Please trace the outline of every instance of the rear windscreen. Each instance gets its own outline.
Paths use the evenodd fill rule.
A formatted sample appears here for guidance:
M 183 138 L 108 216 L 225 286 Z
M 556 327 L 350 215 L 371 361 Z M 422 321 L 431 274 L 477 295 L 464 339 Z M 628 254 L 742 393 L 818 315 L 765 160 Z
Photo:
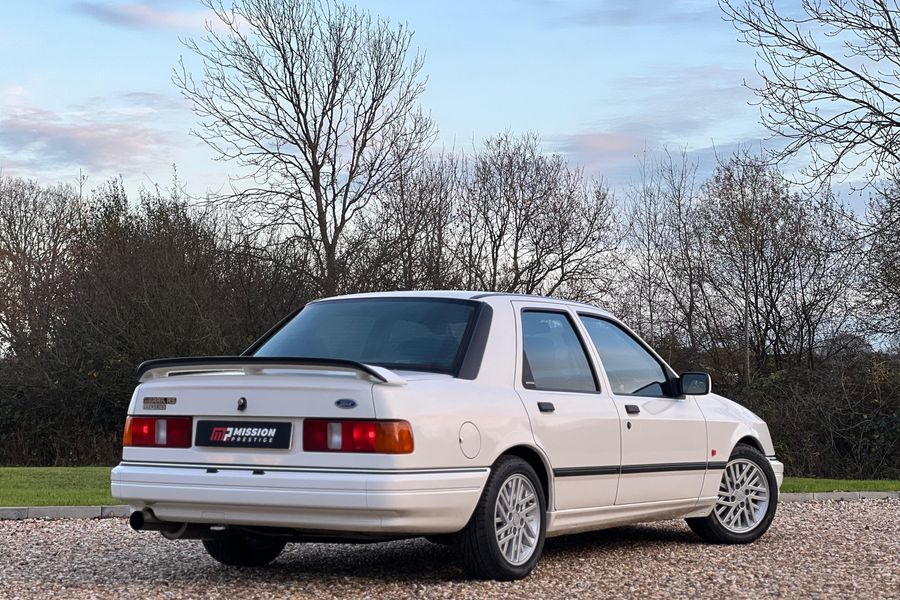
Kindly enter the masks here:
M 478 304 L 467 300 L 380 298 L 376 299 L 340 300 L 311 303 L 259 347 L 254 356 L 277 357 L 330 358 L 348 360 L 391 368 L 451 373 L 457 370 Z

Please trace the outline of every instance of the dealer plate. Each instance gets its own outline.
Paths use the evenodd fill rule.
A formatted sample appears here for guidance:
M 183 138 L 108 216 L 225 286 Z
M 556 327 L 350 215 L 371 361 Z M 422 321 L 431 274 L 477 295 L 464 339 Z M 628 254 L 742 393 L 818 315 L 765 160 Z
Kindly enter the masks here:
M 283 449 L 290 449 L 291 442 L 292 424 L 288 422 L 234 421 L 200 420 L 197 424 L 195 446 L 214 447 Z

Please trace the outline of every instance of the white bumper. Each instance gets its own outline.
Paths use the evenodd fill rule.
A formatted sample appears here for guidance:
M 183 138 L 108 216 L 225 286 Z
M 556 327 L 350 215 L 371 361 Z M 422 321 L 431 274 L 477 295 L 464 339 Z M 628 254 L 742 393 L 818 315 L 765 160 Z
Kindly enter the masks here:
M 296 470 L 221 466 L 188 466 L 123 463 L 112 470 L 112 495 L 127 502 L 135 510 L 150 507 L 158 518 L 164 521 L 287 527 L 320 532 L 342 532 L 416 534 L 448 533 L 462 529 L 471 517 L 490 469 L 465 469 L 396 471 L 348 470 Z
M 775 475 L 779 491 L 783 483 L 784 475 L 784 464 L 774 458 L 770 457 L 769 461 Z

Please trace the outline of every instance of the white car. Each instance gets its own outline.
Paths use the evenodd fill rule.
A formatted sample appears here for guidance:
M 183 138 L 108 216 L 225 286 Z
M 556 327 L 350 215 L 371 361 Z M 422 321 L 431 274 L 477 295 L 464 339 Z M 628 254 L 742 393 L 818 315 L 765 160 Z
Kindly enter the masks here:
M 538 561 L 546 537 L 644 521 L 683 518 L 701 538 L 718 543 L 749 543 L 767 531 L 775 512 L 784 467 L 777 460 L 766 424 L 749 410 L 711 392 L 708 374 L 675 372 L 650 348 L 613 316 L 593 306 L 548 298 L 506 294 L 453 291 L 364 294 L 315 301 L 286 318 L 240 356 L 154 360 L 141 365 L 125 428 L 123 462 L 112 471 L 112 494 L 132 506 L 131 525 L 135 530 L 159 530 L 169 539 L 201 539 L 212 558 L 229 565 L 259 566 L 274 560 L 288 542 L 321 541 L 368 542 L 419 536 L 456 546 L 462 564 L 470 576 L 505 580 L 525 577 Z

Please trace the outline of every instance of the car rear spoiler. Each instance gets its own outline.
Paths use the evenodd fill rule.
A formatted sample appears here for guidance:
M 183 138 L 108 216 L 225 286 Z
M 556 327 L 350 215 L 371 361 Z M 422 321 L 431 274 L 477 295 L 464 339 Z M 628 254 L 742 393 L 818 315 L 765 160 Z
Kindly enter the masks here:
M 407 384 L 406 380 L 390 370 L 383 367 L 365 364 L 350 360 L 322 358 L 286 357 L 229 356 L 206 356 L 200 357 L 169 358 L 144 361 L 137 369 L 136 375 L 140 383 L 152 379 L 180 375 L 235 371 L 242 371 L 246 374 L 260 374 L 263 370 L 278 369 L 293 369 L 354 371 L 359 374 L 371 377 L 386 385 L 401 386 Z

